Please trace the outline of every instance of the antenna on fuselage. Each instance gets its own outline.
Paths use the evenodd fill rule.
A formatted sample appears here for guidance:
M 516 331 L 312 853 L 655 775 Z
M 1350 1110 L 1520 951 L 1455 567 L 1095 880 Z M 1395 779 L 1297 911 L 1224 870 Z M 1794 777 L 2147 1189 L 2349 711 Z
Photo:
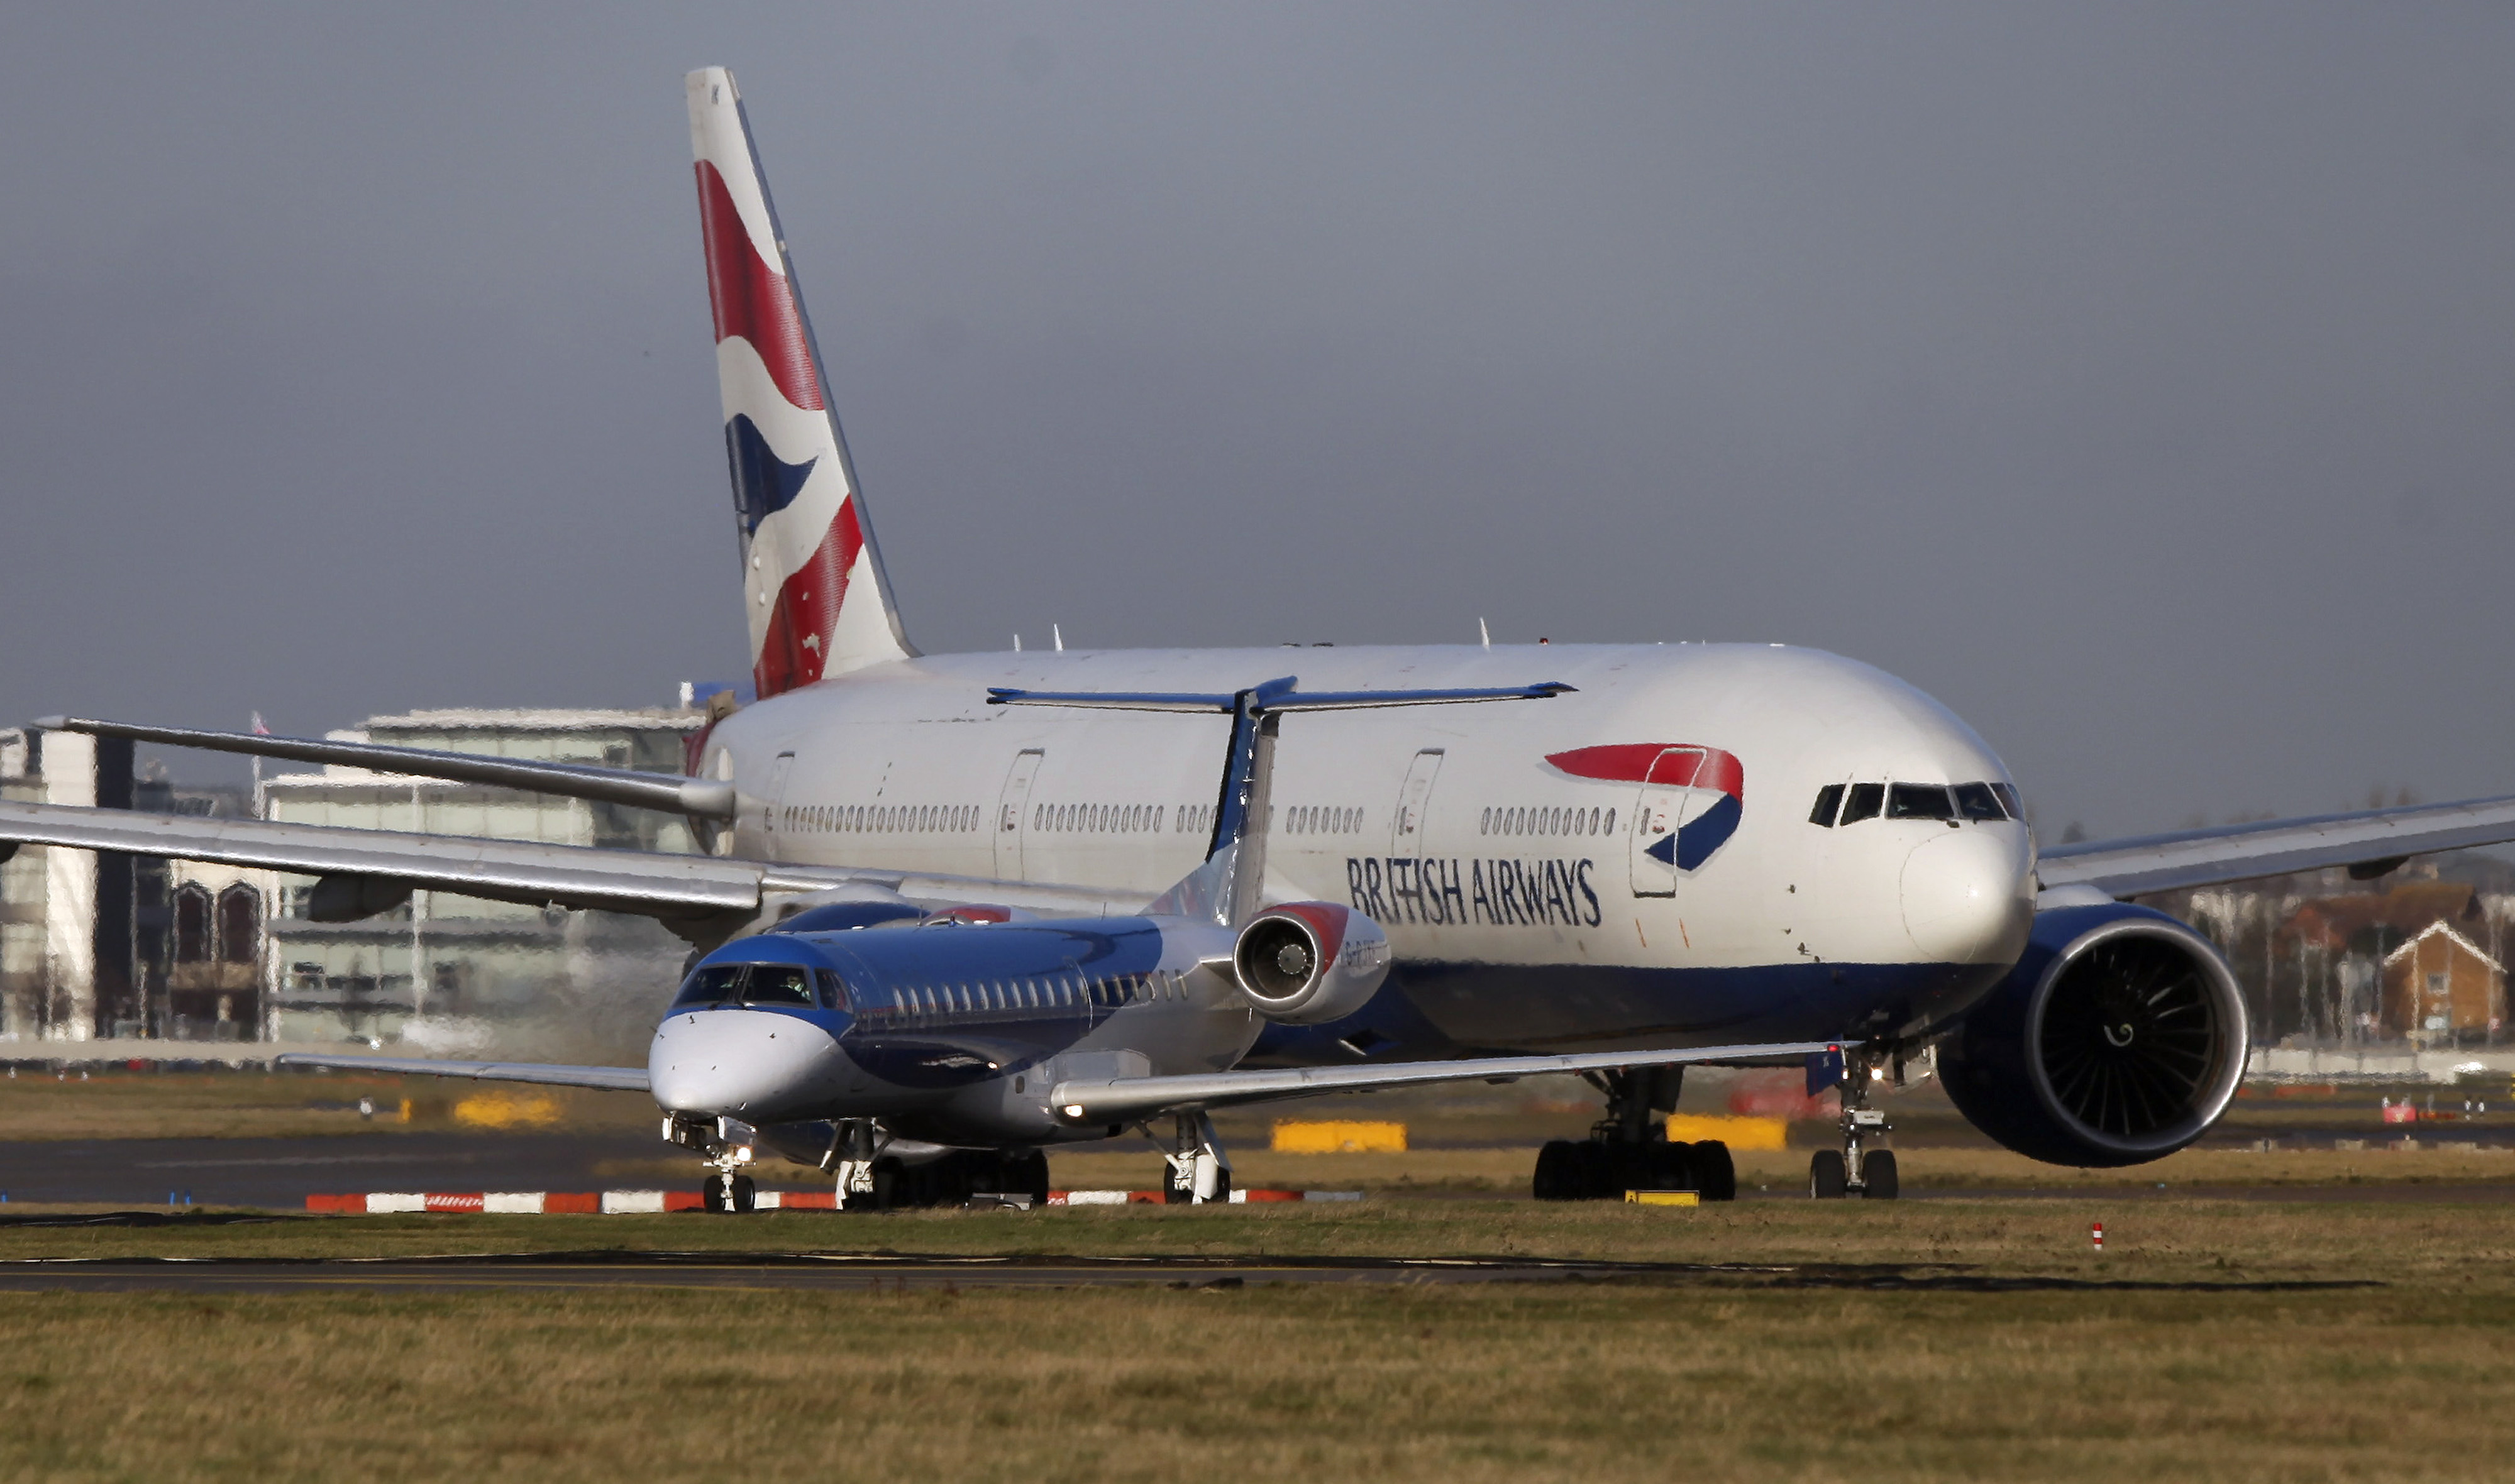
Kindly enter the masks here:
M 1289 712 L 1380 709 L 1408 706 L 1545 699 L 1576 690 L 1566 682 L 1547 682 L 1518 687 L 1298 693 L 1296 677 L 1284 677 L 1230 694 L 1134 692 L 1042 692 L 990 686 L 989 705 L 1033 705 L 1232 715 L 1232 731 L 1208 853 L 1203 863 L 1147 906 L 1150 914 L 1210 918 L 1221 927 L 1234 927 L 1258 911 L 1263 876 L 1274 741 L 1282 714 Z

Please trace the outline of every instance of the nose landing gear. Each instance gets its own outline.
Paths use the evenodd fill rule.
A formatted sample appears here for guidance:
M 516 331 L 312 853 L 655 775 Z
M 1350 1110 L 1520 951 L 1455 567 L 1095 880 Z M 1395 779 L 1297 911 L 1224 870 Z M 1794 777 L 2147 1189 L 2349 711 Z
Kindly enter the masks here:
M 1897 1160 L 1892 1148 L 1869 1147 L 1891 1136 L 1892 1126 L 1883 1110 L 1869 1105 L 1873 1090 L 1879 1082 L 1891 1052 L 1882 1048 L 1864 1048 L 1847 1051 L 1840 1090 L 1841 1111 L 1839 1124 L 1842 1148 L 1817 1151 L 1811 1159 L 1809 1187 L 1811 1198 L 1822 1200 L 1858 1196 L 1872 1200 L 1894 1200 L 1900 1195 Z
M 724 1116 L 709 1121 L 675 1115 L 664 1120 L 663 1136 L 669 1141 L 702 1150 L 706 1165 L 714 1172 L 702 1183 L 702 1198 L 706 1211 L 739 1215 L 755 1210 L 756 1190 L 754 1179 L 739 1172 L 754 1161 L 758 1131 L 744 1122 Z

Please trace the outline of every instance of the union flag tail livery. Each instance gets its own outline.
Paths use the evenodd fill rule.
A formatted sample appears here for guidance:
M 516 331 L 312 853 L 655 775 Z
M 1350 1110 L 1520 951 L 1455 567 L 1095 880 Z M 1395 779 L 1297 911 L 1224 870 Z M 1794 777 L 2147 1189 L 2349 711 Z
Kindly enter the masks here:
M 814 342 L 733 78 L 724 68 L 704 68 L 685 77 L 730 473 L 739 527 L 756 688 L 762 699 L 833 676 L 916 653 L 900 630 Z

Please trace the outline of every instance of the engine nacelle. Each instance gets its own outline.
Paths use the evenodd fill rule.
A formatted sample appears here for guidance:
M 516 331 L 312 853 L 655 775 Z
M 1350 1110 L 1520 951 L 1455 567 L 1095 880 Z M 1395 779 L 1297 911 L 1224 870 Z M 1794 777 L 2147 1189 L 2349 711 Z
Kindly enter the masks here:
M 2119 1167 L 2153 1161 L 2193 1142 L 2217 1119 L 2236 1092 L 2247 1057 L 2247 1014 L 2233 975 L 2214 946 L 2187 926 L 2154 910 L 2123 904 L 2049 909 L 2037 915 L 2026 952 L 2010 974 L 1967 1014 L 1939 1050 L 1939 1068 L 1947 1093 L 1970 1122 L 2000 1144 L 2038 1160 L 2083 1167 Z
M 1268 908 L 1242 928 L 1233 956 L 1238 984 L 1254 1009 L 1268 1020 L 1301 1025 L 1327 1023 L 1357 1011 L 1370 1001 L 1387 974 L 1391 951 L 1382 929 L 1375 921 L 1345 906 L 1325 902 L 1296 902 Z

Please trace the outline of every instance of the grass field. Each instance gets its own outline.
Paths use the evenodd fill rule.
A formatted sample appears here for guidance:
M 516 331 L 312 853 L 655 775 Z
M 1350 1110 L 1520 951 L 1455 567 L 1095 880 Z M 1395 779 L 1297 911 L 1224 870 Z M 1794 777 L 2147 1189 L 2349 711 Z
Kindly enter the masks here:
M 1109 1481 L 1197 1477 L 1476 1481 L 1509 1479 L 2499 1479 L 2515 1472 L 2515 1423 L 2503 1383 L 2515 1355 L 2515 1154 L 2482 1149 L 2196 1149 L 2127 1172 L 2041 1167 L 1914 1120 L 1903 1182 L 1934 1199 L 1874 1205 L 1765 1198 L 1690 1211 L 1524 1201 L 1533 1138 L 1579 1133 L 1593 1109 L 1501 1089 L 1477 1098 L 1377 1102 L 1437 1144 L 1403 1154 L 1271 1155 L 1258 1115 L 1229 1130 L 1242 1184 L 1369 1190 L 1359 1205 L 654 1216 L 309 1216 L 59 1227 L 0 1218 L 0 1259 L 339 1257 L 584 1251 L 1225 1257 L 1466 1257 L 1699 1264 L 1610 1281 L 1473 1285 L 820 1292 L 649 1287 L 457 1293 L 313 1291 L 276 1295 L 0 1294 L 0 1478 L 779 1477 Z M 0 1138 L 332 1133 L 384 1139 L 411 1128 L 453 1128 L 462 1084 L 252 1074 L 0 1080 Z M 1152 1146 L 1134 1140 L 1052 1155 L 1058 1185 L 1143 1187 L 1159 1169 Z M 645 1098 L 583 1093 L 558 1105 L 561 1127 L 650 1127 Z M 1805 1152 L 1740 1155 L 1750 1195 L 1798 1189 Z M 691 1185 L 695 1164 L 665 1152 L 603 1172 L 618 1183 Z M 2309 1120 L 2380 1139 L 2365 1095 L 2312 1107 Z M 415 1103 L 411 1124 L 360 1120 L 357 1096 Z M 2301 1110 L 2268 1100 L 2243 1111 L 2267 1133 Z M 768 1166 L 767 1183 L 818 1184 L 816 1173 Z
M 0 1230 L 0 1255 L 411 1253 L 603 1246 L 948 1252 L 1542 1255 L 1780 1265 L 1611 1283 L 1383 1288 L 1113 1289 L 851 1294 L 621 1290 L 464 1295 L 0 1296 L 0 1470 L 14 1477 L 633 1477 L 766 1472 L 841 1478 L 1122 1480 L 1206 1476 L 1331 1479 L 2501 1478 L 2515 1433 L 2500 1381 L 2515 1357 L 2515 1245 L 2504 1205 L 2236 1204 L 2165 1197 L 2105 1203 L 1959 1199 L 1877 1207 L 1771 1201 L 1692 1212 L 1396 1200 L 1345 1209 L 1132 1209 L 849 1216 L 309 1219 L 191 1230 Z M 2088 1249 L 2088 1219 L 2107 1220 L 2109 1251 Z

